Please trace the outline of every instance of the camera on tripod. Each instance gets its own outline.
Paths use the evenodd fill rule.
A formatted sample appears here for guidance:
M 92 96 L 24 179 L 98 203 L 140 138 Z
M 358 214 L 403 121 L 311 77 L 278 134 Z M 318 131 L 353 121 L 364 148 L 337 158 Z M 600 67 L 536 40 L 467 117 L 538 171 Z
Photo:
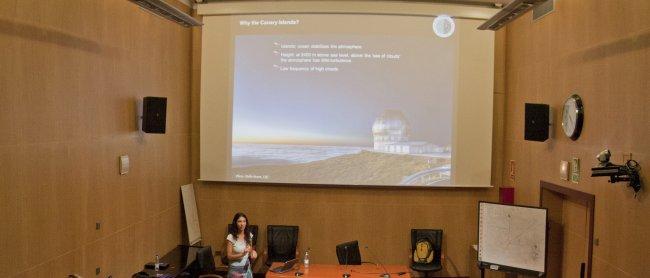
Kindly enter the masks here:
M 641 188 L 641 183 L 639 173 L 640 166 L 637 161 L 630 159 L 623 165 L 617 165 L 610 162 L 611 152 L 607 149 L 596 155 L 600 163 L 598 166 L 591 168 L 592 172 L 591 177 L 606 176 L 610 176 L 609 182 L 614 183 L 622 181 L 629 181 L 629 186 L 633 188 L 636 194 Z

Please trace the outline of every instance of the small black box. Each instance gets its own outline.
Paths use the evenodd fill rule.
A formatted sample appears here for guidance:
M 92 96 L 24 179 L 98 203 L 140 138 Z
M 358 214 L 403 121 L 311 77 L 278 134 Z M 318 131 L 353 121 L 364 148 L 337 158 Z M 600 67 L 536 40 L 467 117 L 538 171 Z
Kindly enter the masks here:
M 143 101 L 142 124 L 142 130 L 147 133 L 159 133 L 164 134 L 166 130 L 166 114 L 167 98 L 163 97 L 144 97 Z
M 531 141 L 538 141 L 543 142 L 549 138 L 549 131 L 551 122 L 551 118 L 550 106 L 546 104 L 541 104 L 525 103 L 525 130 L 524 139 Z

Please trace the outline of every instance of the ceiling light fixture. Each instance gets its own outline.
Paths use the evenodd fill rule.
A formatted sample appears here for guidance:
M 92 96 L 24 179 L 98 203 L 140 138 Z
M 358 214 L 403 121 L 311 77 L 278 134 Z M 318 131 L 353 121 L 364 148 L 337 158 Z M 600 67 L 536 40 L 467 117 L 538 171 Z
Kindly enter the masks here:
M 434 20 L 432 26 L 434 33 L 438 36 L 442 38 L 446 38 L 451 36 L 454 33 L 455 29 L 455 24 L 454 19 L 447 15 L 442 14 L 444 15 L 438 15 Z
M 532 8 L 537 4 L 547 0 L 513 0 L 500 11 L 477 28 L 480 30 L 491 30 L 495 31 L 501 28 L 511 21 L 517 18 Z
M 144 9 L 158 16 L 168 19 L 177 23 L 185 27 L 199 26 L 204 25 L 200 22 L 189 15 L 167 3 L 161 0 L 129 0 L 138 5 Z

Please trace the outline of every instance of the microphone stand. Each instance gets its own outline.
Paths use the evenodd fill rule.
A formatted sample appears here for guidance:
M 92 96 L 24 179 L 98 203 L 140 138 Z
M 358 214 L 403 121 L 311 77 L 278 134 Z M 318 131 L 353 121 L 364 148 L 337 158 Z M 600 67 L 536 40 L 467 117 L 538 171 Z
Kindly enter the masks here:
M 344 269 L 347 269 L 348 263 L 348 245 L 344 246 L 345 252 L 345 260 Z M 345 271 L 343 275 L 341 276 L 344 278 L 350 278 L 351 274 L 350 275 L 349 271 Z
M 379 275 L 379 277 L 386 278 L 390 278 L 391 276 L 390 274 L 385 267 L 381 262 L 377 256 L 376 257 L 372 251 L 371 252 L 367 245 L 363 247 L 370 252 L 373 257 L 377 259 L 378 265 L 380 265 L 382 268 L 384 272 Z

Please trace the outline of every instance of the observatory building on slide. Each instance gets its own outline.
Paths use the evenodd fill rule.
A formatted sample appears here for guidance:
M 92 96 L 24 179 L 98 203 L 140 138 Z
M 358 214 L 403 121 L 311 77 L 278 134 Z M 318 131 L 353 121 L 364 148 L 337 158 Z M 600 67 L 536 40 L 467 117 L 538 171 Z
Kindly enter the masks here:
M 410 125 L 403 113 L 398 110 L 385 110 L 380 117 L 376 118 L 372 127 L 374 146 L 374 150 L 381 152 L 405 154 L 416 154 L 431 153 L 437 151 L 442 151 L 441 148 L 437 147 L 430 143 L 419 141 L 410 141 Z

